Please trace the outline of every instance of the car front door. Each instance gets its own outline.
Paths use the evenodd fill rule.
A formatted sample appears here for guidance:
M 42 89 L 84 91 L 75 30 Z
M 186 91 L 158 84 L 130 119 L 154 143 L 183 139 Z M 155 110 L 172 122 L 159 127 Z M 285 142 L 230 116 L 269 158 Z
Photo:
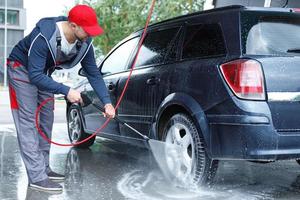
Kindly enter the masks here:
M 101 64 L 100 67 L 101 73 L 103 76 L 104 81 L 107 87 L 113 105 L 116 105 L 118 94 L 119 93 L 118 88 L 120 74 L 127 69 L 128 62 L 130 57 L 138 42 L 138 38 L 132 38 L 122 43 L 111 51 Z M 84 111 L 86 125 L 88 130 L 94 131 L 101 127 L 107 119 L 103 117 L 102 113 L 94 107 L 88 106 L 83 108 L 83 113 Z M 101 133 L 107 136 L 112 135 L 120 135 L 119 124 L 114 120 L 110 120 L 110 121 L 105 129 L 101 130 Z M 85 86 L 84 92 L 96 103 L 103 107 L 104 105 L 100 101 L 96 94 L 88 82 Z

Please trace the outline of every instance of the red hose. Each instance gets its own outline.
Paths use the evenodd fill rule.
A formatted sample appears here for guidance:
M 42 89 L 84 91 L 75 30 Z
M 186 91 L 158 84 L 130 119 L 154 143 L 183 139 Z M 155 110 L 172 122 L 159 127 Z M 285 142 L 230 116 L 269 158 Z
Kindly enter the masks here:
M 103 129 L 106 127 L 110 120 L 110 118 L 107 119 L 102 126 L 95 131 L 92 135 L 85 139 L 79 142 L 68 144 L 63 144 L 55 142 L 48 138 L 39 125 L 39 114 L 42 107 L 50 101 L 54 101 L 54 98 L 48 98 L 42 102 L 41 103 L 38 107 L 36 111 L 35 120 L 36 128 L 38 132 L 44 139 L 50 143 L 60 146 L 75 146 L 83 143 L 91 139 L 92 138 Z M 146 22 L 144 30 L 140 41 L 138 45 L 138 50 L 136 55 L 126 82 L 119 99 L 118 100 L 116 105 L 115 108 L 117 110 L 120 104 L 127 89 L 130 78 L 131 78 L 132 72 L 135 67 L 136 61 L 138 57 L 140 50 L 146 35 L 146 33 L 152 14 L 156 0 L 152 0 L 151 6 L 149 12 Z

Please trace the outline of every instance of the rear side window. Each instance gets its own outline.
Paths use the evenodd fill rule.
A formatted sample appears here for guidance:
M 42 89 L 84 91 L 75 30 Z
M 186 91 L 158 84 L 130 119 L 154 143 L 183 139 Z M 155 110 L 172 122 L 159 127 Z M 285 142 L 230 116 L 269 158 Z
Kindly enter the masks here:
M 136 67 L 139 67 L 147 65 L 159 64 L 163 64 L 163 63 L 172 61 L 176 59 L 176 49 L 177 45 L 176 45 L 178 40 L 176 40 L 179 34 L 179 28 L 170 28 L 172 29 L 167 29 L 148 33 L 146 37 L 142 46 L 136 62 Z
M 226 50 L 224 41 L 221 29 L 219 25 L 217 24 L 202 24 L 198 25 L 194 25 L 188 26 L 186 32 L 183 46 L 182 55 L 182 59 L 186 59 L 204 57 L 218 56 L 226 54 Z

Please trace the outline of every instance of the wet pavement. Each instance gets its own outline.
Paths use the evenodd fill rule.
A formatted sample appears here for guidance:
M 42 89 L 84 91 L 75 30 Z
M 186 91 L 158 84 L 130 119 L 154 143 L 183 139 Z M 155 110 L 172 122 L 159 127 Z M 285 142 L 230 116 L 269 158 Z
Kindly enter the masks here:
M 28 189 L 27 175 L 19 153 L 15 131 L 8 105 L 2 103 L 0 108 L 0 200 L 46 200 L 83 200 L 106 200 L 110 199 L 117 200 L 127 199 L 146 200 L 172 200 L 177 199 L 192 200 L 196 199 L 215 200 L 243 200 L 300 199 L 300 166 L 294 161 L 282 161 L 266 164 L 262 164 L 243 161 L 225 161 L 221 162 L 216 176 L 214 185 L 208 188 L 201 188 L 197 190 L 189 190 L 178 187 L 167 181 L 158 168 L 150 152 L 126 144 L 104 139 L 99 137 L 91 148 L 86 150 L 67 147 L 52 146 L 50 160 L 51 166 L 54 171 L 66 174 L 66 180 L 61 184 L 65 188 L 61 194 L 51 194 Z M 53 141 L 61 143 L 69 143 L 65 118 L 65 104 L 58 102 L 55 109 L 55 122 L 53 130 Z
M 51 194 L 32 190 L 27 188 L 27 176 L 19 154 L 15 132 L 13 126 L 4 124 L 0 126 L 0 200 L 13 199 L 36 199 L 40 200 L 47 199 L 83 199 L 87 200 L 104 199 L 141 199 L 145 200 L 168 199 L 203 199 L 207 200 L 222 199 L 231 199 L 236 200 L 245 199 L 249 200 L 264 199 L 300 199 L 300 166 L 294 161 L 283 161 L 266 164 L 261 164 L 242 161 L 227 161 L 221 162 L 213 187 L 190 191 L 174 186 L 165 180 L 152 157 L 148 151 L 114 141 L 97 138 L 96 142 L 91 148 L 87 150 L 64 147 L 52 146 L 50 162 L 52 167 L 55 171 L 66 174 L 66 179 L 62 184 L 64 188 L 63 192 L 59 194 Z M 54 126 L 53 137 L 56 142 L 68 143 L 65 123 L 56 123 Z

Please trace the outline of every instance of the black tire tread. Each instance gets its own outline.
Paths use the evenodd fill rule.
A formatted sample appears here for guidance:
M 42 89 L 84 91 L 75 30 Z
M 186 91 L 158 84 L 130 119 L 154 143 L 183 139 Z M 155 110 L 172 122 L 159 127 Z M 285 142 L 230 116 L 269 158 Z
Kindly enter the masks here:
M 192 134 L 193 140 L 195 144 L 196 151 L 195 152 L 195 156 L 197 160 L 197 168 L 195 173 L 194 182 L 195 183 L 199 185 L 207 185 L 211 184 L 214 177 L 216 173 L 218 166 L 218 162 L 217 160 L 213 160 L 209 158 L 206 152 L 205 145 L 205 143 L 202 135 L 198 130 L 190 116 L 184 113 L 178 113 L 174 115 L 173 115 L 166 124 L 164 128 L 163 135 L 164 138 L 168 127 L 168 124 L 175 120 L 182 123 L 186 125 L 190 128 L 193 133 L 198 133 L 196 134 Z M 204 159 L 205 164 L 203 167 L 203 157 Z

